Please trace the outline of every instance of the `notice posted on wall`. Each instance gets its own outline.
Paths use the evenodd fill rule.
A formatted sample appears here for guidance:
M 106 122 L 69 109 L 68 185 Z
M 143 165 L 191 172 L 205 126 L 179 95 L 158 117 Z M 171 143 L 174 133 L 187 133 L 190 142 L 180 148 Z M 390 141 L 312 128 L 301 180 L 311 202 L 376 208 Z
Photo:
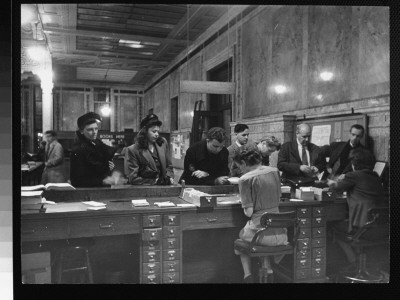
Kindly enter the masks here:
M 330 144 L 331 126 L 332 125 L 322 125 L 318 126 L 313 126 L 312 131 L 312 135 L 311 142 L 316 145 L 319 146 Z

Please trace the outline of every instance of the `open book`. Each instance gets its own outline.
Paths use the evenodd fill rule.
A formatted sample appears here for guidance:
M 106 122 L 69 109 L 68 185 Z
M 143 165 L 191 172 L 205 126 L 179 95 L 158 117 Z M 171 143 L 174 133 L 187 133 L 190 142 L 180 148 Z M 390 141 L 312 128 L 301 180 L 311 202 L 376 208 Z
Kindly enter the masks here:
M 47 183 L 46 185 L 40 184 L 41 185 L 29 186 L 21 186 L 21 191 L 27 191 L 46 190 L 75 190 L 75 189 L 71 184 L 67 183 Z

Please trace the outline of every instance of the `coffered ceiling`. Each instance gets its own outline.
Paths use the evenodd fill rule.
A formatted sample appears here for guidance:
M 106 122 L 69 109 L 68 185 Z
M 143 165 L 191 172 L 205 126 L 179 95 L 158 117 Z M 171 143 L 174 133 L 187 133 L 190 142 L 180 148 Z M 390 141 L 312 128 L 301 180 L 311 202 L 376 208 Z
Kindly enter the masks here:
M 21 47 L 28 47 L 35 43 L 47 44 L 51 54 L 54 77 L 59 81 L 68 82 L 117 83 L 142 86 L 155 75 L 162 70 L 195 40 L 223 15 L 228 11 L 228 5 L 194 5 L 178 4 L 174 5 L 154 4 L 105 4 L 35 4 L 27 5 L 29 9 L 36 10 L 37 20 L 21 26 Z

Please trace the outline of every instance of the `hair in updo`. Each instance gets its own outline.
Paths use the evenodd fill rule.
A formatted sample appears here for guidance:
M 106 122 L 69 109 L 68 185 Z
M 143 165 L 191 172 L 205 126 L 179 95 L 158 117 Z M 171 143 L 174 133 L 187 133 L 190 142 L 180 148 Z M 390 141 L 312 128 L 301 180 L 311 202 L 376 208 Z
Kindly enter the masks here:
M 233 157 L 233 160 L 238 163 L 241 163 L 242 160 L 245 161 L 246 165 L 251 166 L 258 164 L 262 161 L 262 157 L 261 154 L 258 149 L 257 146 L 251 143 L 252 144 L 245 144 L 242 149 L 241 152 Z

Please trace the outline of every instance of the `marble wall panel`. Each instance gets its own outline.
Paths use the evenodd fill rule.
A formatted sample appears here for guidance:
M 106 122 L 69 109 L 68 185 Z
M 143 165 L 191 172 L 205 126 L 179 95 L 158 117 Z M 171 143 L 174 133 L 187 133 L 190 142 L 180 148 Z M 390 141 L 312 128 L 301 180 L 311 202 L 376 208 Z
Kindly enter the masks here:
M 308 36 L 309 34 L 308 49 L 308 97 L 303 107 L 323 106 L 328 104 L 337 103 L 350 98 L 350 67 L 351 39 L 351 22 L 352 8 L 339 6 L 310 6 L 309 11 Z M 323 72 L 330 72 L 334 74 L 331 80 L 325 81 L 319 76 Z
M 227 32 L 224 33 L 220 36 L 213 42 L 206 47 L 204 49 L 204 61 L 206 61 L 213 58 L 229 46 L 229 48 L 236 43 L 237 35 L 236 30 L 237 32 L 237 27 L 235 26 L 229 29 L 229 40 Z
M 246 118 L 259 116 L 264 113 L 265 100 L 268 94 L 268 81 L 269 79 L 266 71 L 269 66 L 270 56 L 271 55 L 269 45 L 271 42 L 269 11 L 263 10 L 253 18 L 243 24 L 242 33 L 242 43 L 243 93 L 243 117 Z
M 360 32 L 359 61 L 360 98 L 371 97 L 390 93 L 390 63 L 389 34 L 390 30 L 389 25 L 389 7 L 360 7 L 360 24 L 359 28 Z
M 288 110 L 289 108 L 294 109 L 298 108 L 301 104 L 302 74 L 302 46 L 303 42 L 302 31 L 302 25 L 303 12 L 301 7 L 297 6 L 289 6 L 278 9 L 272 16 L 272 26 L 273 30 L 272 37 L 272 56 L 270 68 L 272 73 L 269 82 L 268 97 L 263 99 L 266 102 L 264 107 L 263 114 L 269 114 Z M 272 89 L 277 85 L 281 85 L 287 87 L 287 92 L 282 94 L 278 94 Z

